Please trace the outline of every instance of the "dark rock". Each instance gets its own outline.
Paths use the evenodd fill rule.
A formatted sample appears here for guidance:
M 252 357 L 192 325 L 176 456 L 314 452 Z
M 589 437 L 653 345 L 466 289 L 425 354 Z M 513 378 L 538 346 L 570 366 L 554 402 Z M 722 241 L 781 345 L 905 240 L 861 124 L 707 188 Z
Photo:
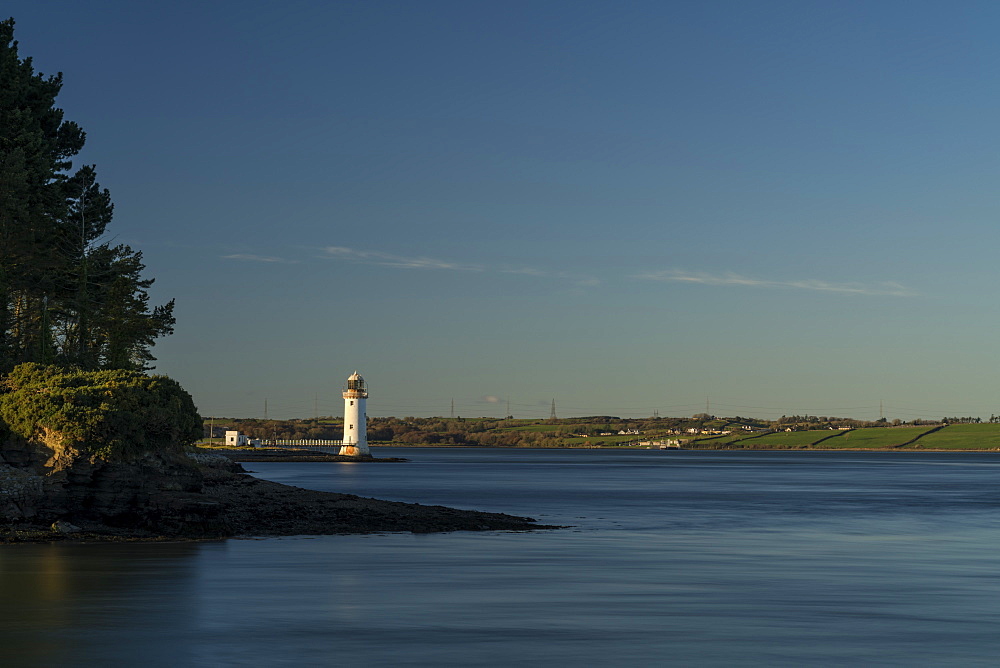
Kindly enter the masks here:
M 9 524 L 0 524 L 0 542 L 51 540 L 153 540 L 167 538 L 208 538 L 405 531 L 422 533 L 463 530 L 523 530 L 541 528 L 530 518 L 385 501 L 297 488 L 254 478 L 230 458 L 203 452 L 187 452 L 180 448 L 111 461 L 62 446 L 58 433 L 47 432 L 34 441 L 11 437 L 0 443 L 0 518 Z
M 83 529 L 69 522 L 61 520 L 58 520 L 51 525 L 52 530 L 61 533 L 66 534 L 79 533 Z

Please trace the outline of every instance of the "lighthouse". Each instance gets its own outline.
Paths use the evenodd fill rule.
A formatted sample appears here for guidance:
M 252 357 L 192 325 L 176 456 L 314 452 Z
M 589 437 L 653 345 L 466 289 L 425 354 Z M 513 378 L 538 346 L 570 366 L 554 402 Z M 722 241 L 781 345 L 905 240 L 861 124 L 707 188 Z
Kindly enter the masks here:
M 366 427 L 366 412 L 365 405 L 368 394 L 365 380 L 355 371 L 348 379 L 343 395 L 344 401 L 344 434 L 341 448 L 338 454 L 350 456 L 370 456 L 367 440 Z

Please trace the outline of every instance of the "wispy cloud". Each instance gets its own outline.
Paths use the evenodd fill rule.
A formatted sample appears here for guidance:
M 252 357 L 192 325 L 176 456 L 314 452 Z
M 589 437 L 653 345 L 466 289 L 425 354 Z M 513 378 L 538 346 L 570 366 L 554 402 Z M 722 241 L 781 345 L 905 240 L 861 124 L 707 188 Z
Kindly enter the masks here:
M 549 275 L 545 271 L 538 269 L 526 267 L 512 268 L 514 267 L 505 267 L 498 270 L 502 273 L 506 273 L 519 275 L 536 276 L 545 276 Z
M 299 260 L 294 260 L 270 256 L 264 256 L 252 254 L 232 254 L 222 256 L 224 259 L 270 263 L 297 263 Z
M 464 264 L 436 259 L 423 256 L 409 257 L 374 251 L 364 251 L 343 247 L 329 246 L 322 249 L 329 257 L 396 268 L 413 269 L 429 269 L 467 271 L 484 271 L 484 267 L 478 265 Z
M 859 295 L 907 297 L 916 296 L 915 292 L 896 282 L 888 282 L 873 284 L 849 283 L 836 283 L 812 279 L 782 281 L 752 278 L 732 273 L 717 275 L 706 273 L 681 270 L 664 270 L 639 274 L 634 277 L 640 279 L 667 282 L 681 282 L 720 286 L 741 286 L 761 288 L 772 288 L 797 289 Z
M 470 264 L 421 256 L 403 256 L 377 251 L 367 251 L 337 246 L 329 246 L 321 249 L 325 257 L 335 259 L 402 269 L 425 269 L 508 274 L 555 279 L 569 281 L 581 286 L 590 286 L 600 284 L 599 280 L 593 277 L 579 275 L 530 267 L 492 266 L 477 264 Z

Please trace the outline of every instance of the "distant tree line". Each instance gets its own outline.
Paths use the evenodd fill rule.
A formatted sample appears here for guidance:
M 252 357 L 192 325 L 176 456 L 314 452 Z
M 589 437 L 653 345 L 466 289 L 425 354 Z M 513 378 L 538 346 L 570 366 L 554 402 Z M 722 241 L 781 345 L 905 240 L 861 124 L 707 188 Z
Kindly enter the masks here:
M 559 419 L 517 420 L 510 418 L 377 417 L 368 419 L 369 442 L 382 443 L 495 447 L 550 447 L 621 442 L 619 432 L 631 430 L 641 432 L 634 440 L 649 440 L 667 437 L 713 439 L 712 433 L 728 432 L 735 435 L 751 431 L 798 431 L 849 428 L 891 427 L 982 422 L 979 418 L 968 417 L 937 420 L 866 420 L 829 416 L 794 415 L 772 420 L 743 417 L 722 417 L 701 414 L 688 418 L 661 417 L 638 419 L 628 419 L 612 416 L 595 416 Z M 236 419 L 214 419 L 217 436 L 225 429 L 235 429 L 254 438 L 269 439 L 313 439 L 336 440 L 343 437 L 343 425 L 340 418 L 284 420 Z M 991 416 L 990 422 L 1000 422 L 1000 416 Z M 205 420 L 206 436 L 209 421 Z M 609 434 L 618 438 L 607 440 Z
M 342 423 L 334 423 L 331 418 L 317 419 L 288 420 L 238 419 L 211 419 L 205 418 L 204 423 L 207 437 L 209 426 L 213 427 L 218 435 L 228 429 L 237 430 L 253 438 L 266 439 L 296 439 L 316 439 L 333 440 L 340 439 L 343 435 Z
M 369 417 L 367 431 L 369 441 L 383 443 L 495 447 L 557 447 L 566 444 L 569 438 L 578 446 L 585 435 L 588 443 L 599 444 L 601 437 L 631 430 L 640 432 L 636 439 L 653 439 L 671 436 L 690 436 L 689 430 L 716 432 L 727 431 L 738 433 L 747 430 L 823 429 L 841 427 L 855 428 L 890 425 L 883 422 L 855 420 L 847 418 L 817 418 L 817 422 L 803 422 L 801 416 L 772 421 L 741 417 L 729 418 L 703 415 L 689 418 L 668 418 L 625 419 L 612 416 L 595 416 L 554 420 L 525 420 L 485 418 L 402 417 Z M 312 439 L 337 440 L 343 437 L 343 422 L 335 418 L 277 420 L 216 418 L 205 421 L 206 435 L 210 424 L 214 424 L 217 437 L 226 429 L 235 429 L 253 438 L 287 440 Z

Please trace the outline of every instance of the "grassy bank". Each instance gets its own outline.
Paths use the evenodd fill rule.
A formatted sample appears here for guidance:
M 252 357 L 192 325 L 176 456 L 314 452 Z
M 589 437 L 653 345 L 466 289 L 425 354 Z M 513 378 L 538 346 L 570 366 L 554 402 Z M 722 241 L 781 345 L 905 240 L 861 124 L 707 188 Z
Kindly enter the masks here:
M 984 451 L 1000 450 L 1000 424 L 957 424 L 950 425 L 867 428 L 840 431 L 824 430 L 782 432 L 760 435 L 733 435 L 694 440 L 685 447 L 696 449 L 738 449 L 891 450 L 913 451 L 940 450 Z

